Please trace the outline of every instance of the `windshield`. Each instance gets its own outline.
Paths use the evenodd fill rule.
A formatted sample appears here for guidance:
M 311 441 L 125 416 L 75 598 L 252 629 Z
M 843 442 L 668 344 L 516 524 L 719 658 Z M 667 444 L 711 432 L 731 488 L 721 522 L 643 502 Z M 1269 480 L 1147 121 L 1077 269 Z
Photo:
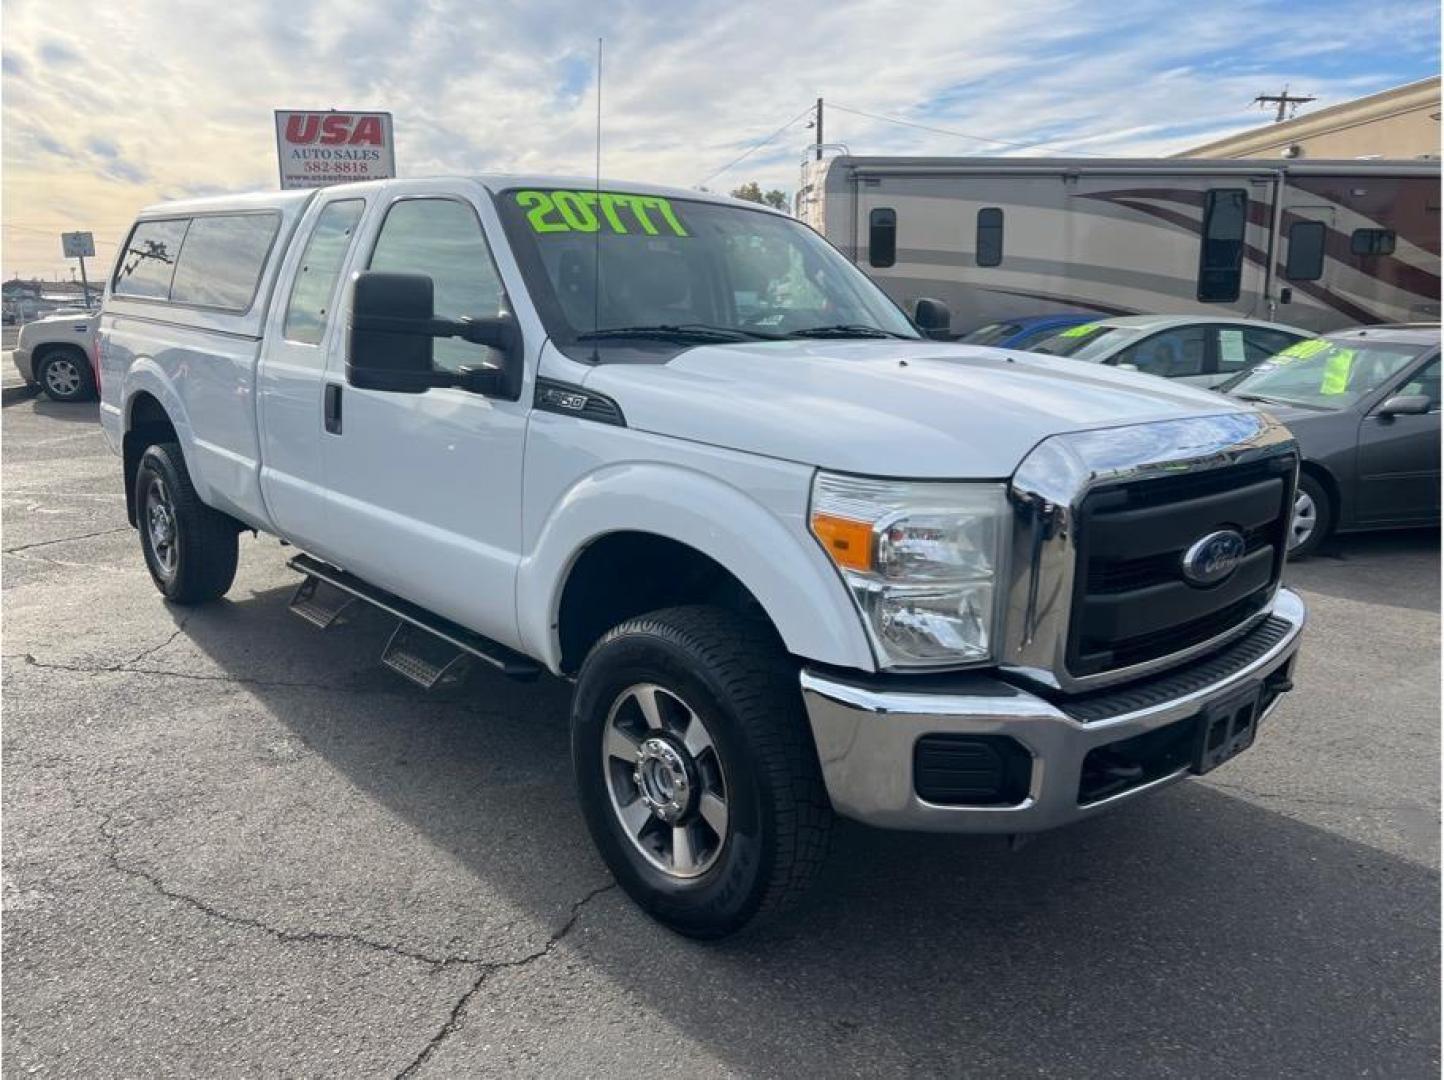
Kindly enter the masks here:
M 1098 323 L 1083 323 L 1060 331 L 1030 347 L 1031 351 L 1052 355 L 1070 357 L 1083 360 L 1097 360 L 1108 356 L 1137 336 L 1139 331 L 1128 328 L 1113 327 Z
M 1356 339 L 1341 342 L 1320 338 L 1300 342 L 1266 360 L 1227 386 L 1228 393 L 1248 399 L 1298 405 L 1335 411 L 1346 408 L 1377 389 L 1423 352 L 1424 346 L 1381 342 L 1371 343 Z
M 960 343 L 987 346 L 991 346 L 1017 333 L 1021 328 L 1018 324 L 1010 323 L 991 323 L 978 328 L 967 334 L 960 339 Z
M 581 359 L 624 360 L 628 351 L 673 353 L 696 344 L 723 344 L 790 337 L 918 338 L 913 325 L 873 283 L 814 232 L 794 220 L 766 212 L 708 202 L 608 192 L 522 189 L 502 192 L 495 199 L 508 236 L 548 332 L 560 348 Z

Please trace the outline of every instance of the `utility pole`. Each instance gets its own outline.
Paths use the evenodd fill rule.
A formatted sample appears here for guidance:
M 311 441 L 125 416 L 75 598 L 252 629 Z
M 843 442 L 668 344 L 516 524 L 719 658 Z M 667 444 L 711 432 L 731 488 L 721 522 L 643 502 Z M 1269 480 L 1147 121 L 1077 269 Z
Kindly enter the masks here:
M 1281 122 L 1286 119 L 1287 112 L 1288 118 L 1292 118 L 1298 105 L 1316 100 L 1315 96 L 1290 96 L 1287 83 L 1279 95 L 1260 94 L 1254 99 L 1254 103 L 1264 107 L 1271 104 L 1276 104 L 1277 108 L 1275 122 Z
M 815 159 L 821 162 L 823 154 L 823 98 L 819 97 L 816 102 L 815 127 L 816 131 L 815 148 Z

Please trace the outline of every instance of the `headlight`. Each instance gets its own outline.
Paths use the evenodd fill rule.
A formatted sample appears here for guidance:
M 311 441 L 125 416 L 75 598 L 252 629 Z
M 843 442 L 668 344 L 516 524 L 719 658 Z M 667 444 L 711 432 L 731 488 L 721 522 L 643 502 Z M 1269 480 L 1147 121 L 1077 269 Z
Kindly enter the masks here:
M 814 482 L 810 519 L 811 530 L 840 570 L 864 619 L 884 666 L 951 666 L 982 663 L 992 659 L 1007 502 L 1002 484 L 933 483 L 881 481 L 819 473 Z

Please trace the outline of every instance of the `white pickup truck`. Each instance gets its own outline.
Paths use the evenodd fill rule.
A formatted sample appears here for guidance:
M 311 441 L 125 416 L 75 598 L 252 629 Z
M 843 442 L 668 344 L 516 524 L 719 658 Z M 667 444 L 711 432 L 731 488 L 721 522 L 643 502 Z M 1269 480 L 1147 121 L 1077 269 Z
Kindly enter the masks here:
M 214 601 L 232 584 L 240 530 L 264 530 L 295 546 L 296 613 L 326 627 L 363 602 L 397 617 L 382 661 L 425 686 L 451 681 L 477 661 L 522 678 L 546 672 L 575 681 L 572 758 L 584 816 L 609 867 L 639 905 L 683 934 L 718 938 L 786 905 L 821 865 L 833 813 L 887 828 L 1019 835 L 1075 821 L 1222 762 L 1246 748 L 1290 681 L 1305 610 L 1280 581 L 1298 463 L 1293 438 L 1269 416 L 1205 392 L 1095 365 L 930 341 L 947 312 L 923 299 L 911 320 L 819 236 L 784 214 L 696 192 L 518 176 L 378 182 L 156 205 L 140 214 L 107 285 L 100 335 L 103 428 L 122 460 L 130 513 L 155 585 L 175 604 Z

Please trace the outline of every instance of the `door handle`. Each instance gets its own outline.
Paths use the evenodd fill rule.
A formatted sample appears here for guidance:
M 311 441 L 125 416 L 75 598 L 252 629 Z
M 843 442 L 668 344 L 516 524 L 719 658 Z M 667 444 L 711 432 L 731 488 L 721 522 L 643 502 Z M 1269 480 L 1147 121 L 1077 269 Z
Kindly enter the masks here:
M 342 434 L 342 385 L 333 383 L 327 383 L 324 389 L 324 425 L 327 432 L 333 434 Z

